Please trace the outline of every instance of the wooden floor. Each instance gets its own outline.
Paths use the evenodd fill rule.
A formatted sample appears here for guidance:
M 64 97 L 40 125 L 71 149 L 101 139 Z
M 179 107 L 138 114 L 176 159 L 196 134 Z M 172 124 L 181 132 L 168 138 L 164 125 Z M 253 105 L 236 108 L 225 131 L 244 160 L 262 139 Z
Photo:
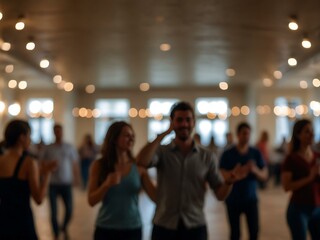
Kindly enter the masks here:
M 285 213 L 288 201 L 288 194 L 284 193 L 280 187 L 268 187 L 266 190 L 260 191 L 260 209 L 261 229 L 260 240 L 286 240 L 290 239 L 288 229 L 285 218 Z M 70 236 L 72 240 L 89 240 L 93 238 L 94 223 L 99 205 L 93 208 L 88 205 L 86 201 L 86 192 L 79 189 L 74 189 L 74 213 L 72 221 L 70 225 Z M 216 201 L 212 193 L 208 191 L 206 199 L 205 211 L 208 225 L 209 237 L 210 240 L 227 240 L 229 231 L 226 219 L 224 203 Z M 48 205 L 48 201 L 47 200 L 40 206 L 33 205 L 33 207 L 38 234 L 40 240 L 52 240 L 51 227 L 49 222 Z M 151 222 L 155 206 L 142 192 L 140 199 L 140 205 L 144 226 L 143 228 L 144 240 L 150 239 L 150 233 L 152 226 Z M 242 231 L 243 239 L 247 239 L 245 220 L 242 218 Z M 58 211 L 62 216 L 62 207 Z

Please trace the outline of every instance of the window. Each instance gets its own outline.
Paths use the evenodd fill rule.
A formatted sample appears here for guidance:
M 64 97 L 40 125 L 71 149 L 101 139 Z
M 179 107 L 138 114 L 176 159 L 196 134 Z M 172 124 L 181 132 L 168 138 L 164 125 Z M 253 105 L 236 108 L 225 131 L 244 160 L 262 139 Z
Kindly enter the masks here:
M 54 120 L 52 119 L 52 115 L 54 108 L 53 100 L 49 98 L 32 98 L 27 101 L 27 105 L 26 109 L 27 111 L 27 115 L 29 119 L 28 121 L 30 125 L 31 129 L 31 139 L 33 143 L 40 143 L 41 141 L 47 144 L 53 142 L 54 138 L 52 128 L 53 130 Z
M 172 105 L 178 101 L 180 100 L 178 99 L 150 99 L 148 102 L 148 107 L 153 118 L 150 118 L 148 124 L 148 141 L 152 141 L 156 138 L 157 134 L 159 134 L 163 132 L 169 128 L 170 122 L 170 112 Z M 172 133 L 166 136 L 161 143 L 162 144 L 167 144 L 171 142 L 171 141 L 174 137 L 174 133 L 172 131 Z
M 295 113 L 295 110 L 297 106 L 301 104 L 301 100 L 298 98 L 291 99 L 289 100 L 283 97 L 280 97 L 275 100 L 276 128 L 276 143 L 277 145 L 281 144 L 283 138 L 289 139 L 290 138 L 294 122 L 299 116 L 299 115 Z
M 100 117 L 95 120 L 95 139 L 96 143 L 101 144 L 102 144 L 104 138 L 107 130 L 111 124 L 115 121 L 124 121 L 128 122 L 129 118 L 128 113 L 130 106 L 129 100 L 127 99 L 100 99 L 96 101 L 95 108 L 99 110 L 101 113 Z
M 213 139 L 216 145 L 221 147 L 226 144 L 225 134 L 227 133 L 229 124 L 227 119 L 228 109 L 228 102 L 226 98 L 197 98 L 196 101 L 195 112 L 197 120 L 196 123 L 196 131 L 201 137 L 201 143 L 206 146 L 208 146 L 213 137 Z

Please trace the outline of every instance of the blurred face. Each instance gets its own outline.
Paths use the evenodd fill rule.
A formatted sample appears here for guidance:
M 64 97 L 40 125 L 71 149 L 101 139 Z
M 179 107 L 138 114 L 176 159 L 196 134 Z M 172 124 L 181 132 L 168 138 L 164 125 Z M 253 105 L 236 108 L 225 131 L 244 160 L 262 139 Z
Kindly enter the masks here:
M 191 138 L 191 136 L 195 123 L 193 115 L 191 111 L 181 111 L 179 110 L 174 113 L 174 116 L 172 120 L 173 128 L 176 134 L 176 138 L 182 141 L 185 141 Z
M 63 129 L 60 127 L 55 127 L 54 130 L 54 132 L 56 140 L 62 140 L 63 134 Z
M 120 150 L 127 151 L 131 151 L 133 147 L 135 138 L 133 130 L 128 126 L 124 126 L 122 129 L 117 141 L 117 146 Z
M 298 137 L 300 141 L 301 145 L 311 145 L 313 142 L 314 137 L 314 133 L 313 128 L 311 124 L 308 124 L 304 126 L 301 131 L 299 135 L 298 136 Z
M 249 128 L 245 127 L 243 128 L 239 131 L 237 135 L 238 139 L 238 143 L 241 145 L 244 145 L 249 144 L 250 139 L 250 135 L 251 131 Z

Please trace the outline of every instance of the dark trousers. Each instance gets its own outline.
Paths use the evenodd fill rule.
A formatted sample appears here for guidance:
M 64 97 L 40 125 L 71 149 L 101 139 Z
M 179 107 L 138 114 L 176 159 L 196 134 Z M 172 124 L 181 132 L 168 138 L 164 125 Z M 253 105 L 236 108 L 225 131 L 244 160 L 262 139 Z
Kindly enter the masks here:
M 320 240 L 320 207 L 316 208 L 311 206 L 299 206 L 295 204 L 290 203 L 287 210 L 287 221 L 290 229 L 292 240 L 307 240 L 307 228 L 309 230 L 312 240 Z
M 66 233 L 67 227 L 71 219 L 72 213 L 73 204 L 72 203 L 72 189 L 71 185 L 50 185 L 49 188 L 49 198 L 50 202 L 51 218 L 51 222 L 53 230 L 55 237 L 58 237 L 60 230 L 61 230 Z M 57 219 L 57 211 L 58 213 L 57 205 L 57 197 L 61 197 L 63 201 L 65 209 L 65 213 L 63 223 L 61 227 L 60 229 L 59 226 Z
M 107 229 L 97 227 L 95 230 L 94 235 L 94 240 L 107 240 L 105 239 L 112 240 L 141 240 L 142 238 L 142 228 L 134 229 L 123 230 Z
M 187 228 L 184 224 L 182 220 L 180 220 L 178 226 L 179 227 L 175 230 L 169 229 L 156 225 L 153 226 L 152 236 L 152 240 L 207 240 L 207 230 L 206 225 L 193 228 Z
M 244 213 L 246 217 L 250 240 L 258 240 L 259 224 L 258 203 L 255 201 L 252 202 L 250 202 L 243 204 L 227 204 L 227 211 L 230 228 L 231 233 L 230 234 L 230 240 L 239 240 L 241 235 L 240 228 L 240 215 Z
M 87 185 L 89 173 L 90 166 L 92 162 L 92 159 L 88 158 L 83 158 L 85 159 L 82 159 L 80 163 L 81 163 L 81 174 L 83 186 L 85 188 Z

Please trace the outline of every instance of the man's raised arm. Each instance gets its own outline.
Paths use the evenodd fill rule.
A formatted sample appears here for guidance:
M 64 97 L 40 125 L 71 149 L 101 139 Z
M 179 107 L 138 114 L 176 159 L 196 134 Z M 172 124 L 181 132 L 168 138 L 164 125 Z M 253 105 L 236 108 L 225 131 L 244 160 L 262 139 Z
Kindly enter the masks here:
M 169 129 L 162 133 L 157 136 L 155 140 L 146 144 L 140 151 L 137 156 L 137 160 L 138 164 L 144 166 L 144 167 L 148 167 L 157 149 L 161 142 L 164 138 L 166 136 L 172 131 L 172 125 L 170 125 Z

